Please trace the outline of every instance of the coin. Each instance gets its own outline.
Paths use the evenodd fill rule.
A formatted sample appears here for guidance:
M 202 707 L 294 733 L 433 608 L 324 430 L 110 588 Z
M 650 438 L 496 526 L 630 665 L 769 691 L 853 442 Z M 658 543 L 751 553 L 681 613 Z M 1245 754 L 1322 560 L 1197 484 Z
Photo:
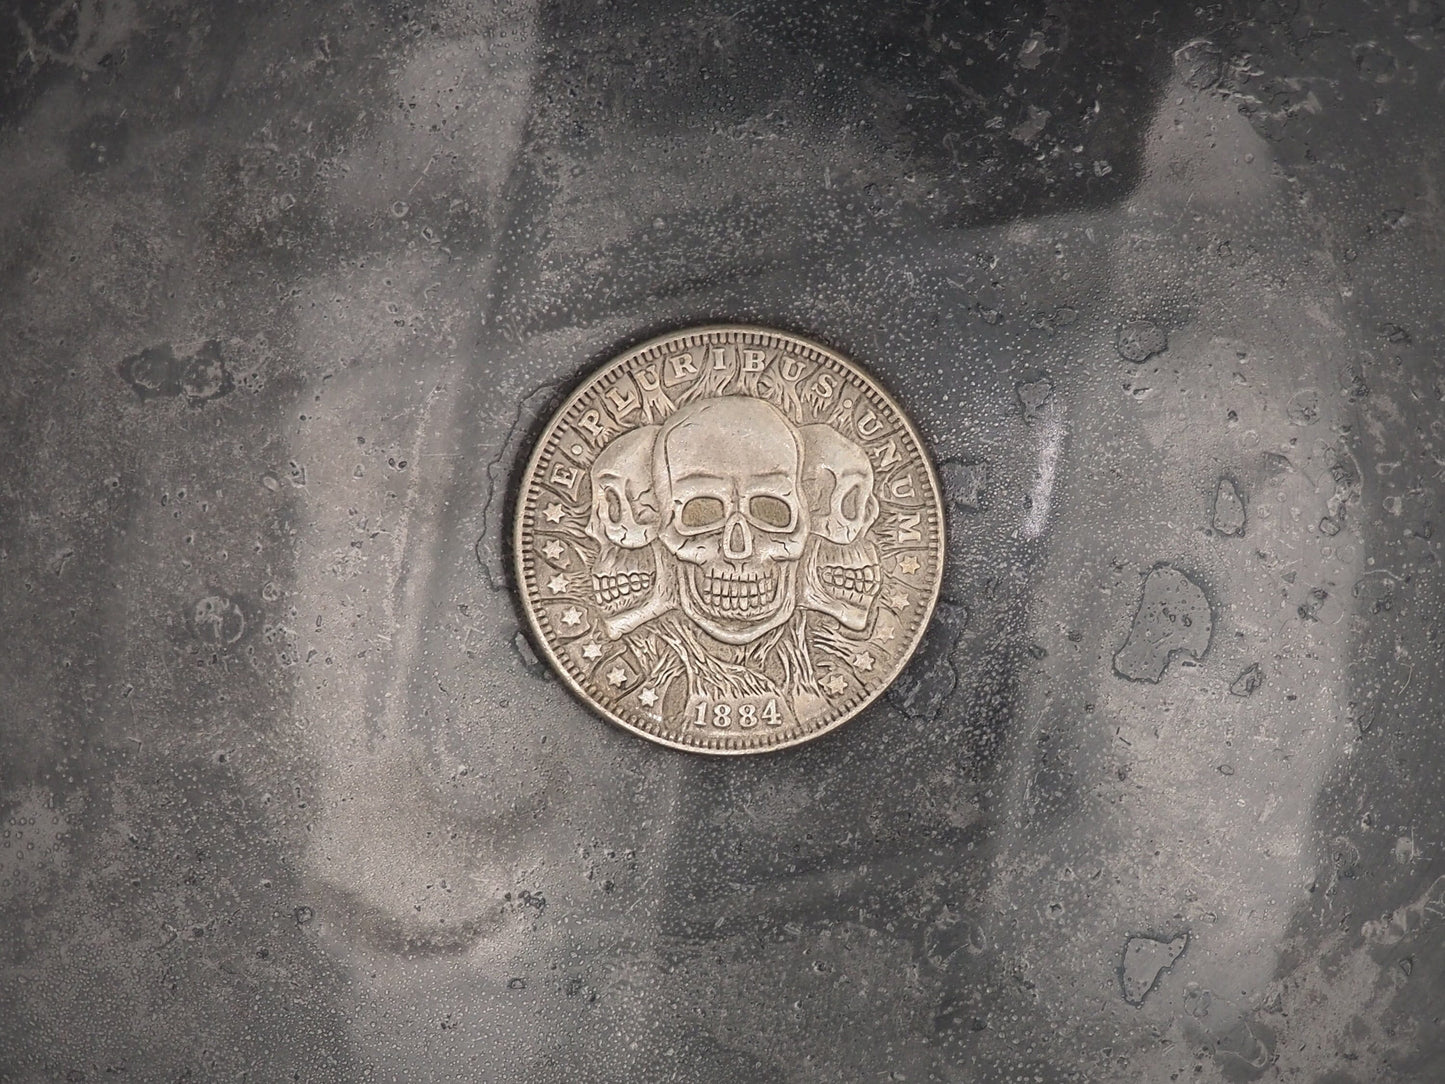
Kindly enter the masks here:
M 937 600 L 943 567 L 943 514 L 937 475 L 918 435 L 899 405 L 858 365 L 816 342 L 762 327 L 720 326 L 682 330 L 636 346 L 587 377 L 547 425 L 524 473 L 516 509 L 514 552 L 522 605 L 542 654 L 585 703 L 626 730 L 671 747 L 713 754 L 738 754 L 780 749 L 817 737 L 855 716 L 888 688 L 918 646 Z

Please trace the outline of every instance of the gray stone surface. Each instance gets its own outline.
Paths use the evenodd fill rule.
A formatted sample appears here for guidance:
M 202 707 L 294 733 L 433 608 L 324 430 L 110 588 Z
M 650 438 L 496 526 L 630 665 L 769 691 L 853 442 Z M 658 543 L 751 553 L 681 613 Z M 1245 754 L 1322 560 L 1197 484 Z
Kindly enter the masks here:
M 1425 0 L 959 4 L 193 3 L 188 0 L 17 0 L 0 19 L 0 1011 L 0 1080 L 1111 1081 L 1433 1082 L 1445 1078 L 1444 761 L 1440 750 L 1441 264 L 1441 12 Z M 897 690 L 830 737 L 775 757 L 720 763 L 653 748 L 590 717 L 531 652 L 510 591 L 506 542 L 514 484 L 542 420 L 589 367 L 657 331 L 720 319 L 768 323 L 828 342 L 866 364 L 902 401 L 943 464 L 950 542 L 944 604 L 924 650 Z M 1152 570 L 1163 566 L 1206 592 L 1213 638 L 1143 682 L 1115 672 Z M 1139 936 L 1189 946 L 1133 1005 L 1120 954 Z M 1213 495 L 1226 476 L 1248 500 L 1244 537 L 1215 529 Z M 1268 680 L 1231 696 L 1251 666 Z

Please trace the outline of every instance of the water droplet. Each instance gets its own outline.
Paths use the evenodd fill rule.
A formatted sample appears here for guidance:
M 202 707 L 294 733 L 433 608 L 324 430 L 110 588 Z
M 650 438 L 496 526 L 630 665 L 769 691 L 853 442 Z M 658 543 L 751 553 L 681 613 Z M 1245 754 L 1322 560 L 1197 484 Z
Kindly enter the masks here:
M 1021 383 L 1016 386 L 1016 393 L 1026 421 L 1033 421 L 1043 414 L 1054 393 L 1054 384 L 1046 377 L 1041 377 L 1037 381 Z
M 1230 694 L 1241 697 L 1249 697 L 1263 684 L 1265 676 L 1261 667 L 1258 663 L 1254 663 L 1241 672 L 1230 685 Z
M 1315 587 L 1310 590 L 1305 600 L 1297 609 L 1298 616 L 1305 621 L 1317 621 L 1319 612 L 1329 597 L 1329 592 L 1321 587 Z
M 1133 363 L 1141 363 L 1149 358 L 1166 350 L 1168 345 L 1166 332 L 1151 320 L 1138 320 L 1124 324 L 1119 330 L 1115 346 L 1121 358 Z
M 1141 1006 L 1157 984 L 1162 974 L 1169 969 L 1185 950 L 1189 939 L 1187 932 L 1170 940 L 1149 936 L 1134 936 L 1126 941 L 1120 971 L 1124 999 L 1132 1005 Z
M 985 463 L 968 463 L 957 460 L 947 460 L 940 465 L 940 479 L 949 508 L 975 512 L 981 510 L 989 475 L 989 466 Z
M 1214 530 L 1222 535 L 1236 537 L 1244 535 L 1247 518 L 1245 503 L 1243 497 L 1234 481 L 1228 478 L 1219 478 L 1216 488 L 1212 518 Z
M 234 600 L 224 595 L 208 595 L 196 602 L 190 612 L 190 629 L 195 637 L 204 642 L 219 646 L 227 646 L 237 643 L 245 633 L 246 621 L 242 609 Z
M 1185 654 L 1198 661 L 1207 652 L 1212 636 L 1212 611 L 1203 590 L 1187 575 L 1169 565 L 1160 565 L 1150 572 L 1144 582 L 1139 603 L 1126 641 L 1113 658 L 1115 673 L 1128 680 L 1157 683 L 1177 654 Z
M 932 720 L 956 690 L 958 675 L 951 661 L 951 655 L 969 618 L 967 607 L 941 600 L 936 610 L 934 620 L 916 654 L 904 671 L 890 688 L 888 694 L 891 703 L 910 718 Z
M 1187 43 L 1174 53 L 1175 70 L 1184 84 L 1194 90 L 1199 91 L 1205 90 L 1219 82 L 1223 74 L 1224 62 L 1222 51 L 1213 43 L 1206 39 L 1196 39 Z
M 1305 388 L 1295 393 L 1288 402 L 1286 412 L 1291 423 L 1300 426 L 1309 426 L 1316 423 L 1320 416 L 1320 393 L 1315 388 Z

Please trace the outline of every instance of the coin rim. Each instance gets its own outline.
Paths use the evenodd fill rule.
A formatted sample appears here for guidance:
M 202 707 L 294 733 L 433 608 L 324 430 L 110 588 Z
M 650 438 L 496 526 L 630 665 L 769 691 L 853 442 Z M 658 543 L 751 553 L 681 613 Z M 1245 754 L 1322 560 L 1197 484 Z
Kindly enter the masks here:
M 654 336 L 631 347 L 583 375 L 574 391 L 549 415 L 523 471 L 513 501 L 513 568 L 518 596 L 533 643 L 540 648 L 551 670 L 588 709 L 631 734 L 672 749 L 710 756 L 742 756 L 777 752 L 803 744 L 832 732 L 874 704 L 889 689 L 916 654 L 932 620 L 941 591 L 946 555 L 946 519 L 941 484 L 928 447 L 901 404 L 871 371 L 835 349 L 799 335 L 757 325 L 733 324 L 707 324 L 687 327 Z M 525 504 L 553 426 L 602 378 L 649 349 L 686 336 L 713 333 L 738 333 L 770 336 L 819 351 L 869 381 L 912 438 L 931 486 L 933 506 L 938 527 L 937 546 L 938 555 L 926 605 L 911 644 L 898 658 L 890 674 L 871 693 L 829 724 L 773 744 L 736 748 L 710 748 L 671 739 L 636 726 L 601 704 L 567 669 L 542 630 L 533 602 L 527 593 L 524 560 Z

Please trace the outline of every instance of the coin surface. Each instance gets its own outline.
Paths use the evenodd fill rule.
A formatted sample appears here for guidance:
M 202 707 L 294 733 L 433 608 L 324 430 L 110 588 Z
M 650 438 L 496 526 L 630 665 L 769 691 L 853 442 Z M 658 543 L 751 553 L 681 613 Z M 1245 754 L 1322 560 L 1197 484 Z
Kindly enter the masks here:
M 523 476 L 513 539 L 523 606 L 543 653 L 571 687 L 596 711 L 635 734 L 678 748 L 717 755 L 777 750 L 819 736 L 854 716 L 883 692 L 903 668 L 924 634 L 940 588 L 943 558 L 943 513 L 937 476 L 920 439 L 898 404 L 859 366 L 815 342 L 760 327 L 722 326 L 690 329 L 656 338 L 601 366 L 564 404 L 545 429 Z

